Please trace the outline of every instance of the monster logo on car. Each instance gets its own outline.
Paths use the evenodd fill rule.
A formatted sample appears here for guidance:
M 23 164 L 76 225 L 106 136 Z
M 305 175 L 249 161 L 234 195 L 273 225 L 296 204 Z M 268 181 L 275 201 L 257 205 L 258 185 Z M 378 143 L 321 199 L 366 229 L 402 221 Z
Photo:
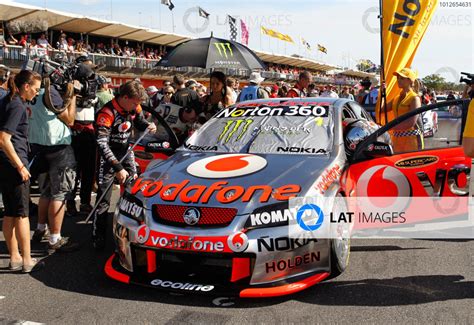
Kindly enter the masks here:
M 237 141 L 241 139 L 248 129 L 249 125 L 253 123 L 253 119 L 248 119 L 244 120 L 243 119 L 239 120 L 235 120 L 227 121 L 222 132 L 218 138 L 218 142 L 225 138 L 224 143 L 228 143 L 232 136 L 237 133 L 237 137 L 236 137 L 235 141 Z M 241 126 L 242 125 L 240 132 L 239 129 Z

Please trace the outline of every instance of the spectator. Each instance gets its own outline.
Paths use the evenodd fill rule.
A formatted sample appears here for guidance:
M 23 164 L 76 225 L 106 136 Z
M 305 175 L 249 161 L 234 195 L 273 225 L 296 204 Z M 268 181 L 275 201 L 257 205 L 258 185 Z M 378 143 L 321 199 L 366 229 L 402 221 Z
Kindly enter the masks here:
M 0 190 L 2 195 L 5 212 L 2 228 L 10 257 L 9 270 L 21 270 L 26 273 L 32 272 L 40 269 L 44 264 L 31 257 L 29 211 L 29 200 L 30 174 L 27 167 L 28 163 L 28 122 L 26 101 L 32 100 L 38 93 L 41 83 L 41 77 L 36 73 L 24 70 L 15 76 L 10 78 L 8 82 L 9 94 L 1 101 L 0 108 L 0 171 Z
M 349 88 L 346 86 L 345 85 L 342 89 L 342 91 L 340 95 L 338 96 L 341 98 L 346 98 L 350 100 L 354 100 L 354 96 L 349 92 Z
M 370 91 L 369 96 L 369 100 L 368 104 L 371 105 L 375 105 L 377 103 L 379 92 L 379 86 L 374 86 Z
M 365 79 L 361 81 L 360 84 L 362 87 L 363 88 L 359 90 L 359 94 L 357 96 L 357 102 L 359 102 L 359 104 L 364 105 L 369 103 L 370 96 L 370 88 L 372 83 L 369 78 L 363 78 Z
M 167 80 L 166 79 L 163 83 L 163 85 L 161 89 L 160 88 L 160 92 L 163 96 L 164 92 L 164 89 L 169 86 L 171 86 L 171 81 Z
M 273 98 L 278 98 L 279 87 L 276 85 L 272 85 L 271 90 L 270 96 L 268 97 Z
M 453 91 L 449 91 L 448 96 L 447 94 L 446 100 L 455 100 L 456 98 L 456 96 L 455 96 Z
M 18 45 L 18 41 L 10 31 L 8 34 L 9 35 L 7 39 L 7 43 L 10 45 Z
M 57 46 L 58 50 L 66 52 L 68 49 L 68 43 L 66 38 L 66 34 L 62 33 L 57 43 Z
M 49 43 L 46 37 L 46 35 L 45 33 L 41 33 L 40 38 L 38 38 L 37 43 L 39 47 L 50 50 L 53 49 Z
M 8 94 L 8 87 L 7 82 L 10 76 L 10 69 L 7 67 L 3 65 L 0 65 L 0 105 L 2 101 Z
M 219 71 L 213 71 L 210 76 L 210 87 L 211 89 L 210 94 L 204 97 L 204 113 L 206 120 L 210 119 L 212 116 L 222 109 L 231 105 L 234 104 L 230 93 L 230 89 L 226 85 L 226 77 L 224 73 Z
M 190 79 L 185 83 L 185 87 L 194 91 L 198 90 L 197 89 L 198 84 L 194 79 Z
M 237 82 L 235 78 L 233 78 L 229 77 L 228 79 L 227 77 L 227 85 L 230 89 L 232 99 L 235 103 L 237 100 L 238 95 L 237 93 L 234 89 Z
M 316 85 L 314 83 L 310 83 L 308 86 L 308 97 L 319 97 L 319 93 L 317 89 L 316 90 Z
M 207 94 L 207 87 L 203 86 L 205 85 L 199 84 L 197 90 L 197 91 L 199 98 L 204 98 Z
M 298 82 L 290 89 L 286 95 L 286 97 L 294 98 L 295 97 L 306 97 L 306 90 L 312 79 L 312 76 L 310 72 L 305 70 L 299 74 Z
M 263 88 L 260 85 L 265 79 L 261 76 L 259 72 L 252 72 L 249 78 L 249 85 L 243 88 L 237 100 L 237 102 L 245 101 L 250 100 L 256 99 L 269 98 L 269 93 Z
M 284 84 L 282 84 L 278 92 L 278 96 L 279 98 L 283 98 L 286 97 L 287 94 L 289 90 L 288 86 Z
M 98 111 L 96 120 L 97 132 L 97 143 L 100 156 L 100 160 L 98 168 L 98 188 L 97 197 L 101 197 L 105 192 L 103 199 L 98 206 L 94 214 L 92 240 L 93 245 L 96 250 L 103 250 L 105 247 L 105 242 L 107 219 L 112 190 L 109 186 L 116 178 L 120 184 L 124 184 L 129 177 L 136 178 L 137 174 L 134 158 L 132 154 L 126 156 L 128 148 L 128 142 L 134 125 L 140 131 L 144 131 L 148 128 L 152 134 L 157 130 L 155 125 L 146 121 L 143 112 L 141 108 L 140 103 L 146 99 L 146 93 L 141 83 L 134 81 L 128 81 L 120 87 L 120 95 L 117 96 Z M 118 161 L 123 158 L 123 163 Z
M 172 98 L 172 103 L 178 105 L 182 107 L 192 108 L 198 110 L 201 106 L 197 92 L 191 89 L 185 87 L 185 78 L 179 74 L 174 76 L 173 82 L 176 86 L 176 91 Z
M 339 98 L 338 94 L 334 91 L 333 90 L 334 86 L 332 85 L 326 85 L 325 88 L 324 92 L 319 96 L 323 97 L 334 98 Z
M 164 96 L 155 86 L 151 86 L 145 89 L 149 98 L 147 104 L 144 106 L 146 106 L 150 109 L 152 109 L 156 107 L 161 104 L 164 97 Z M 169 95 L 167 99 L 171 99 Z M 169 101 L 166 102 L 169 103 Z M 172 94 L 174 93 L 173 91 Z
M 161 99 L 160 104 L 167 104 L 171 103 L 172 97 L 174 93 L 174 91 L 173 87 L 169 86 L 168 86 L 163 89 L 164 94 Z
M 111 83 L 111 79 L 108 77 L 101 75 L 99 77 L 99 88 L 96 95 L 98 99 L 98 109 L 102 108 L 105 104 L 112 100 L 114 97 L 109 86 Z

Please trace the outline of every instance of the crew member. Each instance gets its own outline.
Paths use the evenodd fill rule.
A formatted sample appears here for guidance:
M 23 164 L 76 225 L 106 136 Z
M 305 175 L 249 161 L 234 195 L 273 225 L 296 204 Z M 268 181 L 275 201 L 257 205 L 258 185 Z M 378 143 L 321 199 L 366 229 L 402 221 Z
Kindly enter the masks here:
M 312 80 L 312 76 L 310 72 L 308 71 L 303 71 L 299 74 L 299 78 L 297 83 L 290 89 L 286 95 L 286 97 L 292 97 L 290 98 L 299 97 L 305 97 L 307 96 L 306 91 L 308 87 Z
M 99 199 L 115 177 L 121 185 L 130 177 L 136 178 L 137 174 L 133 152 L 128 152 L 128 142 L 131 135 L 132 127 L 136 127 L 140 131 L 144 131 L 148 128 L 151 133 L 156 133 L 156 125 L 146 121 L 140 105 L 147 97 L 145 90 L 141 83 L 137 81 L 129 81 L 120 87 L 119 95 L 102 107 L 98 112 L 96 118 L 96 133 L 98 150 L 100 154 L 97 179 L 98 183 L 98 189 L 97 196 Z M 108 210 L 109 210 L 112 188 L 109 188 L 94 213 L 92 238 L 94 247 L 98 250 L 105 249 L 105 240 Z

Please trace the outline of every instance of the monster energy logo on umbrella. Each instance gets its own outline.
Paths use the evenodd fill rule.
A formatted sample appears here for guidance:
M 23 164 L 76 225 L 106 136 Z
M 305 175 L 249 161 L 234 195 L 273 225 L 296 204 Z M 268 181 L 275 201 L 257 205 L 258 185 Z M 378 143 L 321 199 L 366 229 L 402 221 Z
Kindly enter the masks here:
M 237 138 L 234 140 L 236 141 L 240 140 L 244 135 L 248 129 L 249 125 L 253 123 L 253 119 L 248 119 L 246 120 L 233 120 L 226 122 L 226 124 L 222 132 L 218 138 L 218 142 L 225 138 L 225 139 L 224 143 L 228 143 L 232 136 L 237 133 Z M 243 123 L 242 129 L 239 132 L 239 128 L 240 128 Z M 226 136 L 227 133 L 227 138 Z
M 223 57 L 228 58 L 228 52 L 231 57 L 233 57 L 233 52 L 230 43 L 213 43 L 215 47 L 216 47 L 218 51 L 220 56 Z

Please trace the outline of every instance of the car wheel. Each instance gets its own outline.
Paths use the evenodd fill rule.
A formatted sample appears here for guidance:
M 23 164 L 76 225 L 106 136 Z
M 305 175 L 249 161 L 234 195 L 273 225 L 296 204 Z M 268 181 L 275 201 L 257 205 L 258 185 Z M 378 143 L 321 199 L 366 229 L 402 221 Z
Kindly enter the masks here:
M 338 238 L 334 238 L 330 239 L 330 255 L 331 273 L 329 278 L 334 278 L 338 276 L 344 272 L 347 267 L 349 262 L 350 248 L 350 232 L 353 224 L 339 224 L 339 226 L 343 225 L 340 229 L 341 236 Z M 332 211 L 334 215 L 339 215 L 339 212 L 347 211 L 347 206 L 341 194 L 337 194 L 336 197 L 336 201 L 333 207 L 333 211 Z

